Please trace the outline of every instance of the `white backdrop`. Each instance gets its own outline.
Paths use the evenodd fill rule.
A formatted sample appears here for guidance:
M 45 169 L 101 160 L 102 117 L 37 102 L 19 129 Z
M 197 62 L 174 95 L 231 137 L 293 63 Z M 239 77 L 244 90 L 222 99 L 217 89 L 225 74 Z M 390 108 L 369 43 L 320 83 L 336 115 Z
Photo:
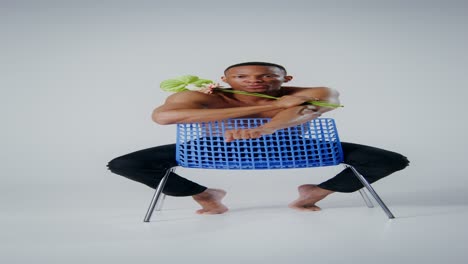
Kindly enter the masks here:
M 1 132 L 2 206 L 4 210 L 14 207 L 70 206 L 74 207 L 140 205 L 143 209 L 153 193 L 149 188 L 108 172 L 105 165 L 113 158 L 140 149 L 174 142 L 174 126 L 159 126 L 151 121 L 150 114 L 169 94 L 160 90 L 158 84 L 165 79 L 187 74 L 218 80 L 226 66 L 245 61 L 268 61 L 284 65 L 295 78 L 291 85 L 304 86 L 328 86 L 339 90 L 345 107 L 325 115 L 335 118 L 338 123 L 342 140 L 381 147 L 402 153 L 412 161 L 410 167 L 375 184 L 377 188 L 395 200 L 406 195 L 442 190 L 444 194 L 466 192 L 468 182 L 463 168 L 467 160 L 466 119 L 463 108 L 467 92 L 467 5 L 462 1 L 337 1 L 179 1 L 168 1 L 1 1 L 0 6 L 0 41 Z M 231 193 L 230 202 L 248 202 L 259 199 L 289 201 L 295 197 L 295 186 L 304 183 L 317 183 L 337 172 L 339 168 L 323 168 L 308 172 L 245 173 L 208 171 L 180 172 L 185 176 L 208 186 L 225 188 Z M 180 199 L 181 206 L 191 205 L 192 201 Z

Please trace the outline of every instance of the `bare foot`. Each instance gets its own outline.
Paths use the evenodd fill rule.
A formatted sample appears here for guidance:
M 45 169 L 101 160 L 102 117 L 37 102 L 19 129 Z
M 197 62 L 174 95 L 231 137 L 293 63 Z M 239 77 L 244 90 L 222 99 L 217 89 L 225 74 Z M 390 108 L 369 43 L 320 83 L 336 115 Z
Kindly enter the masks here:
M 299 198 L 294 201 L 288 205 L 291 208 L 296 209 L 302 211 L 318 211 L 322 209 L 314 204 L 316 203 L 324 198 L 333 192 L 319 187 L 315 185 L 311 184 L 306 184 L 298 187 Z
M 227 207 L 220 202 L 224 197 L 226 195 L 226 191 L 219 189 L 206 189 L 205 191 L 199 194 L 192 196 L 195 201 L 199 203 L 202 207 L 202 209 L 196 211 L 197 214 L 221 214 L 229 210 Z

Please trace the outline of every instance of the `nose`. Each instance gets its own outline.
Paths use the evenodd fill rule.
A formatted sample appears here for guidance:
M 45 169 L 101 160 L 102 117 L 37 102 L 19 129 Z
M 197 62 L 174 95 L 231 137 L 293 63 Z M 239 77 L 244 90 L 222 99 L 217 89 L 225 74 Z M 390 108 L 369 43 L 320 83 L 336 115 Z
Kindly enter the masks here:
M 246 78 L 246 81 L 249 83 L 260 83 L 264 81 L 260 78 L 262 77 L 258 77 L 252 76 L 253 77 Z

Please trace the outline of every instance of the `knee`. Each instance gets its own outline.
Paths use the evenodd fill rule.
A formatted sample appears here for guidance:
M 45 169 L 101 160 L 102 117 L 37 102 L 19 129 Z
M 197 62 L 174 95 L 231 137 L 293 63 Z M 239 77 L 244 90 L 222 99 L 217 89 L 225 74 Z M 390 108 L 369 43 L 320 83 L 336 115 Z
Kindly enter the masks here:
M 107 165 L 107 169 L 111 171 L 115 171 L 120 170 L 127 168 L 129 168 L 131 165 L 129 161 L 125 159 L 118 157 L 120 158 L 115 158 L 108 162 Z
M 124 156 L 113 159 L 107 163 L 107 167 L 109 171 L 116 172 L 136 171 L 139 170 L 149 170 L 158 171 L 167 169 L 175 166 L 177 164 L 173 164 L 166 161 L 151 161 L 143 160 L 128 156 Z
M 409 166 L 410 161 L 404 156 L 400 154 L 395 154 L 391 161 L 392 168 L 396 171 L 401 170 Z
M 371 154 L 362 152 L 358 152 L 352 153 L 354 155 L 349 155 L 345 161 L 345 163 L 358 167 L 373 168 L 386 171 L 390 173 L 401 170 L 405 168 L 409 165 L 409 160 L 404 156 L 400 154 L 395 152 L 385 151 L 378 151 Z
M 119 162 L 117 158 L 116 159 L 112 159 L 112 160 L 108 162 L 106 166 L 108 170 L 112 171 L 119 166 Z

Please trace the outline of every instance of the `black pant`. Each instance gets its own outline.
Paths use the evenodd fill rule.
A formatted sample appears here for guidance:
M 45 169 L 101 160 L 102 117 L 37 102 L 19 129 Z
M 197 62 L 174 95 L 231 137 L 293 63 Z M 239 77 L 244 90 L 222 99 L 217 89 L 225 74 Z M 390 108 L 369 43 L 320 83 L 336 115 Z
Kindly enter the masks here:
M 156 188 L 168 169 L 177 165 L 175 158 L 176 154 L 176 148 L 175 144 L 170 144 L 141 150 L 118 157 L 110 161 L 107 166 L 110 171 L 114 173 L 144 184 L 152 188 Z M 404 169 L 409 163 L 406 157 L 397 153 L 373 147 L 351 143 L 341 142 L 344 154 L 344 163 L 354 166 L 356 170 L 362 174 L 370 184 L 397 171 Z M 318 185 L 321 188 L 337 192 L 353 192 L 363 187 L 362 183 L 358 179 L 348 167 L 334 177 Z M 208 188 L 184 178 L 172 172 L 166 184 L 163 192 L 168 195 L 175 196 L 191 196 L 202 192 Z

